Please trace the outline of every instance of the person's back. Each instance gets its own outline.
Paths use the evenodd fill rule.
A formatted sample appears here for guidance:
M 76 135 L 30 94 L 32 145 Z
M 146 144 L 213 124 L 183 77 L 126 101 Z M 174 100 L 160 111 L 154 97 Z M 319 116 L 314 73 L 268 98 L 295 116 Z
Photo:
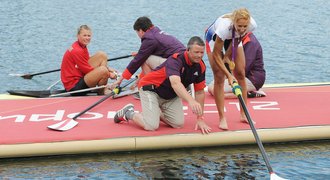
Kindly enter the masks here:
M 172 54 L 182 52 L 186 50 L 185 46 L 175 37 L 164 32 L 154 25 L 148 17 L 139 17 L 136 21 L 133 27 L 137 34 L 141 39 L 141 45 L 137 54 L 134 58 L 129 64 L 123 74 L 124 78 L 127 79 L 139 69 L 139 67 L 142 67 L 142 71 L 146 74 L 154 69 L 172 55 Z
M 151 53 L 151 55 L 161 56 L 159 57 L 167 58 L 176 53 L 185 51 L 185 47 L 178 39 L 173 36 L 168 34 L 160 29 L 156 26 L 154 26 L 147 32 L 141 40 L 144 41 L 151 41 L 152 46 L 154 46 L 154 50 Z
M 266 77 L 266 72 L 264 68 L 263 53 L 262 48 L 259 42 L 253 33 L 248 33 L 243 39 L 243 45 L 246 62 L 245 73 L 246 71 L 246 77 L 251 81 L 254 86 L 256 91 L 257 91 L 264 85 Z
M 129 79 L 141 66 L 142 70 L 141 76 L 148 73 L 164 62 L 170 56 L 175 53 L 184 52 L 186 49 L 184 45 L 175 37 L 164 32 L 154 25 L 148 17 L 143 16 L 138 18 L 135 22 L 133 28 L 136 32 L 138 36 L 141 40 L 141 45 L 138 52 L 135 56 L 133 60 L 127 65 L 126 69 L 122 72 L 122 77 L 117 80 L 113 85 L 120 85 L 123 79 Z

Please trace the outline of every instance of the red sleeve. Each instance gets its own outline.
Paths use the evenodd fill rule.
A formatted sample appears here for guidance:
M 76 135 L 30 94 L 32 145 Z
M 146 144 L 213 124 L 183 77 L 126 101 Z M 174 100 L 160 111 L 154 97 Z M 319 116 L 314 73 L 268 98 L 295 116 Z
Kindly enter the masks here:
M 122 74 L 122 76 L 123 78 L 128 80 L 128 78 L 129 80 L 132 75 L 128 69 L 126 68 Z

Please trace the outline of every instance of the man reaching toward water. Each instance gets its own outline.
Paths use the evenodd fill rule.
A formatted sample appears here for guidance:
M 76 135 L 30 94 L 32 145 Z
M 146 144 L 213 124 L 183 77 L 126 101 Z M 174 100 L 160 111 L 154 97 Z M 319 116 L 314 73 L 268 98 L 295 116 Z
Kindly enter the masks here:
M 194 35 L 189 41 L 187 50 L 180 53 L 176 53 L 168 58 L 168 59 L 154 70 L 143 77 L 138 84 L 142 109 L 142 113 L 134 112 L 134 104 L 128 104 L 116 113 L 114 119 L 115 123 L 119 123 L 123 122 L 132 121 L 142 128 L 149 131 L 157 130 L 159 126 L 160 120 L 174 128 L 181 128 L 184 124 L 184 116 L 182 99 L 188 102 L 190 108 L 195 115 L 196 113 L 196 123 L 195 130 L 200 129 L 203 134 L 211 132 L 211 128 L 205 123 L 203 114 L 205 94 L 204 90 L 205 84 L 205 73 L 206 67 L 202 59 L 205 45 L 202 39 Z M 194 84 L 195 94 L 195 99 L 190 95 L 186 89 L 192 82 Z

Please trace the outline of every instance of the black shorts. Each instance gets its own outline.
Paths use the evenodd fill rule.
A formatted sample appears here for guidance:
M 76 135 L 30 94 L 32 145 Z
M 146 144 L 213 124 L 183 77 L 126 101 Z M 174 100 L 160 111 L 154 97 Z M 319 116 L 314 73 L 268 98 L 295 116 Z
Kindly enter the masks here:
M 72 89 L 69 90 L 69 92 L 83 89 L 89 88 L 86 83 L 85 84 L 84 78 L 81 78 Z M 75 96 L 84 96 L 91 91 L 86 91 L 84 92 L 77 93 L 73 93 L 70 95 Z
M 230 39 L 226 39 L 224 42 L 224 48 L 226 52 L 232 40 Z

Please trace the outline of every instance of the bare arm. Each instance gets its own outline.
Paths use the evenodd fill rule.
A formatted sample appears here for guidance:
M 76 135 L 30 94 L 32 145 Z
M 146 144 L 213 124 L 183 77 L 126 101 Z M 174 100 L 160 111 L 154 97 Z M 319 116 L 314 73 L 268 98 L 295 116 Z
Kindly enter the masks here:
M 203 111 L 204 104 L 205 94 L 204 90 L 197 91 L 195 92 L 195 96 L 196 100 L 188 93 L 186 89 L 181 82 L 181 78 L 179 76 L 173 75 L 169 77 L 171 84 L 172 87 L 178 96 L 188 102 L 188 103 L 191 108 L 193 113 L 197 115 L 197 120 L 195 128 L 195 130 L 201 129 L 201 130 L 203 134 L 211 132 L 211 128 L 204 122 Z
M 181 82 L 181 78 L 180 77 L 176 75 L 173 75 L 169 77 L 169 79 L 171 83 L 171 85 L 178 97 L 179 97 L 188 102 L 188 103 L 192 109 L 193 113 L 197 114 L 198 115 L 202 115 L 202 109 L 200 104 L 189 94 L 184 86 Z
M 225 58 L 229 60 L 229 56 L 231 53 L 230 47 L 229 49 L 224 56 L 222 53 L 222 50 L 224 45 L 224 41 L 223 41 L 217 36 L 216 35 L 216 39 L 213 52 L 213 56 L 214 60 L 217 65 L 227 77 L 229 81 L 228 80 L 229 84 L 232 84 L 234 78 L 231 74 L 227 69 L 224 64 L 224 60 Z

